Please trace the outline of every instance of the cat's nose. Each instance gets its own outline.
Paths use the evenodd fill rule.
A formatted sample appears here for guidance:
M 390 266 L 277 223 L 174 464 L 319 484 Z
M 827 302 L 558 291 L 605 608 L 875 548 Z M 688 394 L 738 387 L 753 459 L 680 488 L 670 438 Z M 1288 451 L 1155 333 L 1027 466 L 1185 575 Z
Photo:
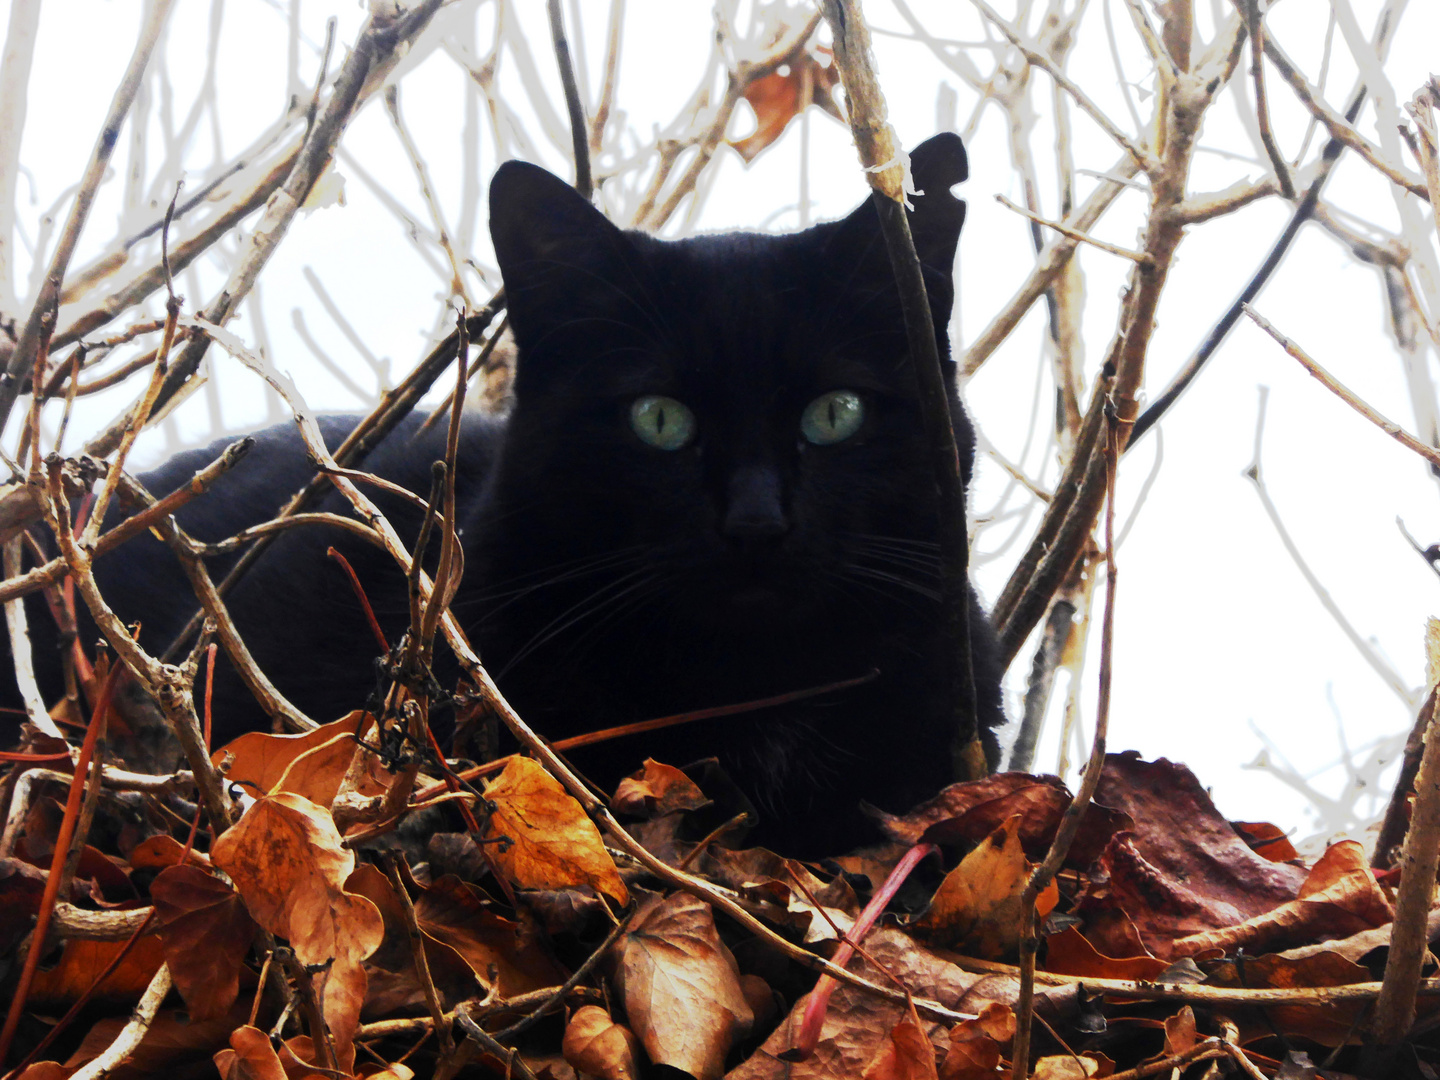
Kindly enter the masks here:
M 751 466 L 736 470 L 729 481 L 728 504 L 722 524 L 722 532 L 726 537 L 743 545 L 773 543 L 789 532 L 790 525 L 783 508 L 780 478 L 774 469 L 766 466 Z

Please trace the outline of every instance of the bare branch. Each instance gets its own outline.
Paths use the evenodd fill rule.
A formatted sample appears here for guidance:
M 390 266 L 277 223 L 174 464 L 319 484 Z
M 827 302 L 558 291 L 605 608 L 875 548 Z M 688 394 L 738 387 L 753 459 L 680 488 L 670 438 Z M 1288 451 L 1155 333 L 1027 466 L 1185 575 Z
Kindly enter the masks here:
M 21 382 L 33 363 L 40 339 L 42 319 L 57 307 L 64 277 L 119 135 L 120 128 L 134 100 L 152 52 L 173 4 L 173 0 L 157 0 L 149 8 L 130 62 L 115 93 L 79 188 L 36 298 L 0 381 L 0 429 L 4 425 L 22 388 Z
M 994 24 L 1013 46 L 1019 50 L 1029 63 L 1046 71 L 1107 134 L 1130 155 L 1141 171 L 1151 172 L 1159 163 L 1150 152 L 1121 131 L 1078 86 L 1060 71 L 1049 59 L 1026 44 L 1015 30 L 1007 23 L 983 0 L 971 0 L 988 20 Z
M 996 201 L 1036 223 L 1051 229 L 1073 240 L 1087 244 L 1136 263 L 1146 263 L 1151 259 L 1146 253 L 1125 249 L 1071 228 L 1060 222 L 1052 221 L 1017 205 L 1002 195 L 996 194 Z

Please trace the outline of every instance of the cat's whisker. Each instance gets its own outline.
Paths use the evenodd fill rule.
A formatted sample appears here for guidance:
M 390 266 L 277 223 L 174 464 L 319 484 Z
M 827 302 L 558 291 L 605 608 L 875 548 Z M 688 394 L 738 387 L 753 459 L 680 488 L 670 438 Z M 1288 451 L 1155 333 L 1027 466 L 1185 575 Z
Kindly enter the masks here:
M 930 587 L 898 574 L 851 562 L 848 567 L 850 574 L 885 582 L 917 594 L 933 602 L 939 602 L 940 596 L 938 589 Z
M 623 575 L 593 591 L 552 619 L 508 660 L 496 677 L 501 678 L 534 651 L 577 623 L 592 616 L 647 582 L 654 573 L 650 566 L 646 565 Z
M 551 586 L 637 561 L 639 553 L 648 549 L 648 545 L 632 545 L 603 554 L 562 561 L 528 573 L 514 576 L 506 581 L 498 583 L 502 588 L 468 596 L 456 607 L 490 603 L 503 599 L 513 600 Z M 508 603 L 494 609 L 502 610 Z

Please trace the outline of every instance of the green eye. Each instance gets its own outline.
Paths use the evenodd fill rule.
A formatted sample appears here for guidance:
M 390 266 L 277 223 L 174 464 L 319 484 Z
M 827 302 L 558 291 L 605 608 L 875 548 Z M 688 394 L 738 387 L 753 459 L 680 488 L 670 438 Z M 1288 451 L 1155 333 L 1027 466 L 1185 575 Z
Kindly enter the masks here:
M 837 390 L 822 395 L 810 403 L 803 412 L 801 420 L 801 432 L 809 442 L 816 445 L 829 445 L 848 439 L 857 433 L 862 425 L 864 417 L 864 405 L 858 394 L 848 390 Z
M 631 406 L 629 415 L 631 427 L 639 438 L 650 446 L 667 451 L 679 450 L 693 439 L 696 419 L 690 409 L 675 399 L 657 395 L 650 395 L 637 399 Z

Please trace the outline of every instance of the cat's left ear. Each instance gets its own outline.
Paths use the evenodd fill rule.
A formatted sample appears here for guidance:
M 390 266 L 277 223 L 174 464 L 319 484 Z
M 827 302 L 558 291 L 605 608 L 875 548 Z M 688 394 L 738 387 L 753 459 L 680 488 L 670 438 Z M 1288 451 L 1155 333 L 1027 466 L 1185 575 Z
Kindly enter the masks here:
M 910 156 L 912 179 L 918 194 L 911 196 L 914 208 L 908 216 L 919 259 L 926 268 L 940 271 L 947 276 L 951 273 L 959 237 L 966 215 L 966 203 L 952 194 L 951 188 L 968 179 L 968 157 L 960 135 L 946 132 L 936 135 L 915 147 Z
M 491 234 L 505 287 L 511 328 L 521 349 L 533 362 L 536 345 L 543 340 L 562 347 L 552 332 L 558 324 L 572 325 L 593 308 L 616 305 L 632 275 L 626 272 L 632 248 L 621 230 L 563 180 L 532 164 L 514 161 L 501 164 L 490 186 Z
M 952 271 L 959 235 L 965 219 L 966 205 L 949 190 L 968 177 L 968 160 L 962 140 L 954 133 L 941 133 L 916 146 L 910 155 L 912 180 L 917 193 L 911 196 L 913 206 L 908 215 L 913 240 L 921 263 L 938 327 L 947 322 L 953 299 Z M 878 214 L 869 197 L 846 218 L 836 223 L 828 249 L 832 265 L 861 267 L 867 272 L 860 278 L 893 289 L 893 279 Z

